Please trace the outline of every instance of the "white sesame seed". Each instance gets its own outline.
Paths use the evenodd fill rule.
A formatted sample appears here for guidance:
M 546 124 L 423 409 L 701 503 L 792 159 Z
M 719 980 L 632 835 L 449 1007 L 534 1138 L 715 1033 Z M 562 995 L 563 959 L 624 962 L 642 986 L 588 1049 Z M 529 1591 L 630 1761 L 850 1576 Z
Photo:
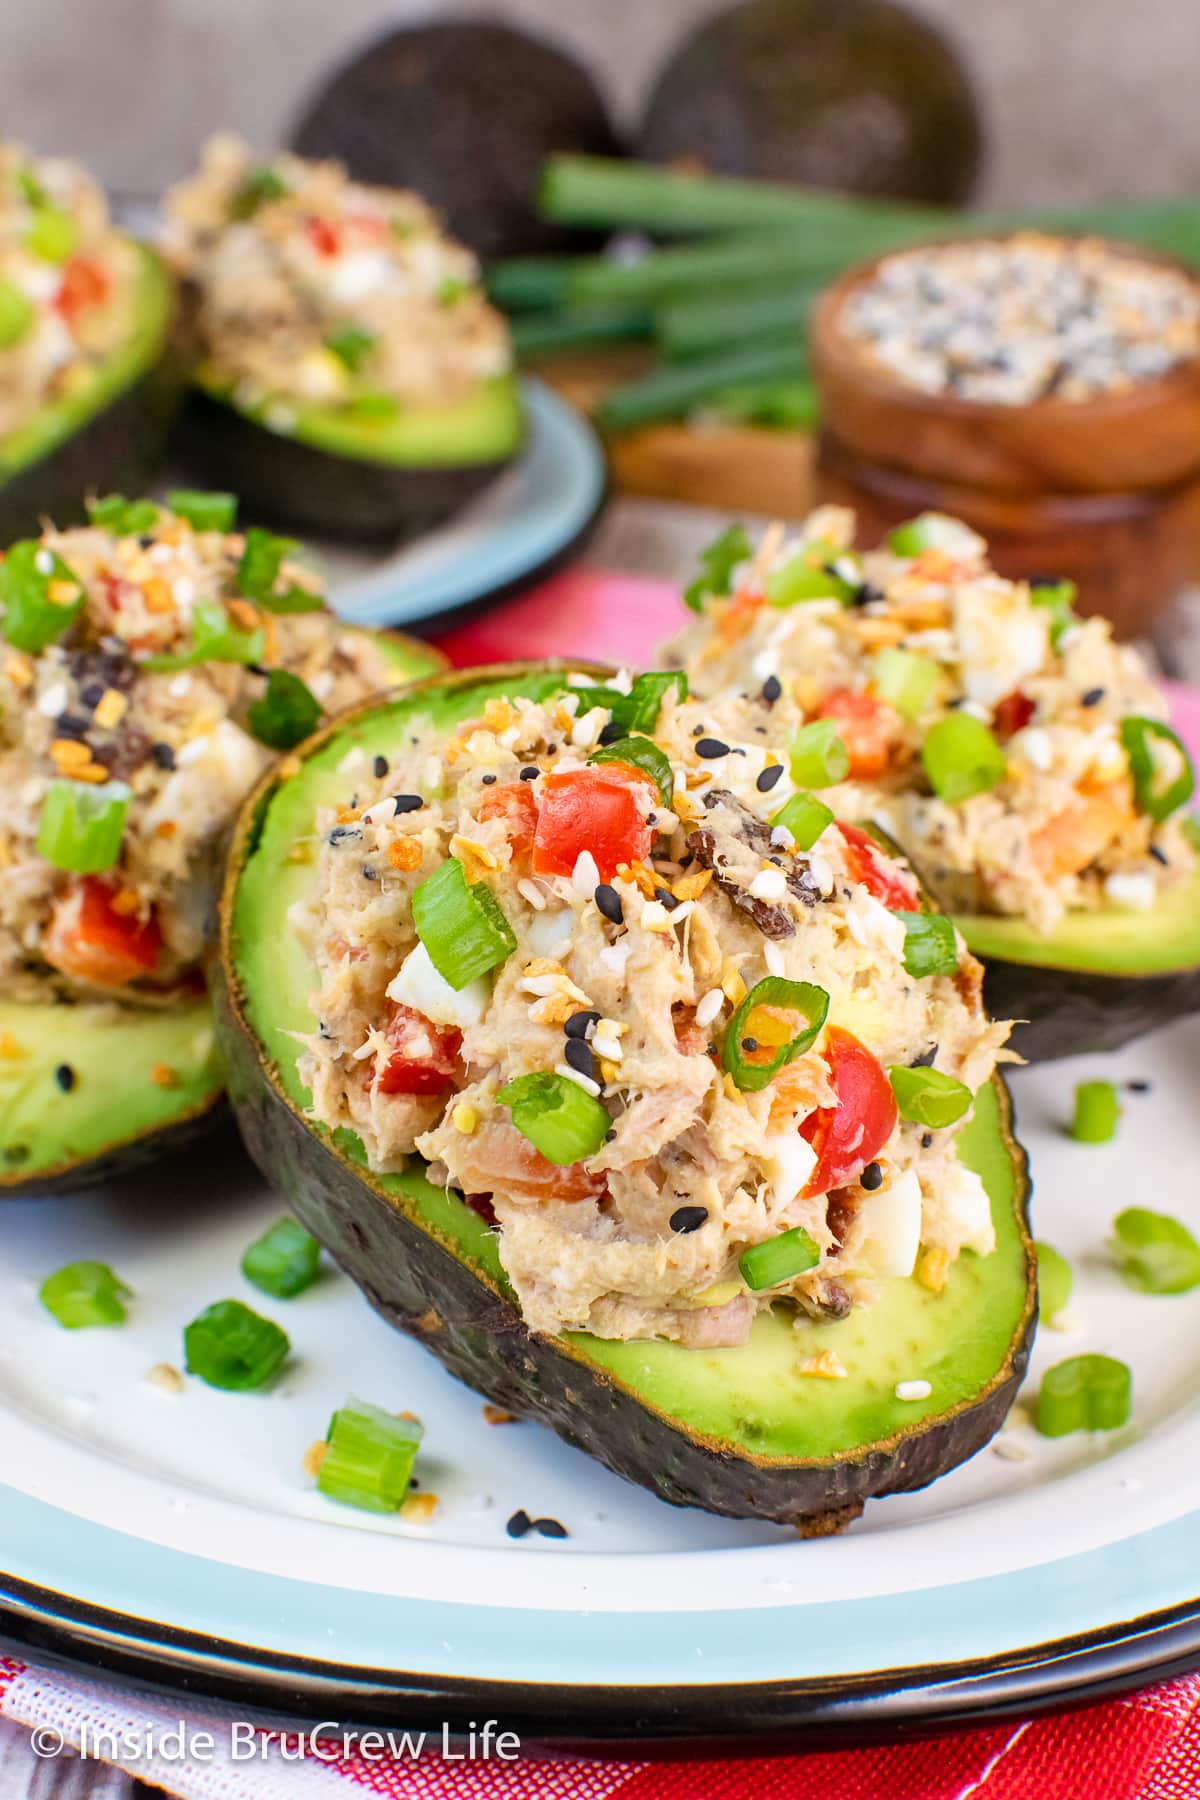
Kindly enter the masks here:
M 535 881 L 529 878 L 523 878 L 517 882 L 517 890 L 532 908 L 538 912 L 543 912 L 547 904 L 545 896 Z
M 599 1097 L 603 1090 L 598 1082 L 574 1069 L 564 1062 L 556 1065 L 555 1069 L 556 1073 L 573 1082 L 587 1093 L 595 1097 Z
M 702 1027 L 706 1027 L 718 1017 L 723 1007 L 725 996 L 719 986 L 706 992 L 696 1006 L 695 1015 L 696 1023 Z
M 897 1382 L 894 1391 L 896 1399 L 903 1401 L 919 1401 L 928 1398 L 932 1391 L 931 1383 L 927 1380 L 920 1379 Z
M 69 691 L 65 682 L 57 682 L 48 687 L 37 701 L 37 712 L 48 718 L 55 718 L 66 708 L 69 698 Z
M 784 960 L 782 952 L 776 943 L 766 939 L 763 945 L 763 956 L 765 964 L 769 973 L 776 976 L 784 975 Z
M 577 858 L 572 871 L 571 884 L 576 893 L 583 899 L 590 899 L 600 882 L 599 868 L 591 851 L 583 850 Z
M 783 899 L 787 892 L 787 884 L 782 871 L 774 868 L 767 868 L 760 871 L 749 885 L 748 892 L 751 897 L 767 901 L 777 901 Z
M 1001 1437 L 994 1441 L 991 1447 L 994 1455 L 1003 1460 L 1014 1462 L 1029 1460 L 1029 1453 L 1027 1449 L 1010 1438 Z
M 208 736 L 199 736 L 188 740 L 176 754 L 176 762 L 178 766 L 186 766 L 203 758 L 210 746 Z
M 52 552 L 48 549 L 44 548 L 35 553 L 34 564 L 36 571 L 40 574 L 48 576 L 54 571 L 54 558 Z

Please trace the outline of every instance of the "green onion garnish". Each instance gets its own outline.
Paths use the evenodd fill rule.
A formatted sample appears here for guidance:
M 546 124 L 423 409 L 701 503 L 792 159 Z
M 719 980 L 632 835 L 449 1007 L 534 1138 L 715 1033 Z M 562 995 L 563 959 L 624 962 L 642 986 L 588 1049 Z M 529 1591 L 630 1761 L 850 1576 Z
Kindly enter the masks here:
M 328 335 L 325 341 L 327 348 L 350 373 L 358 372 L 375 343 L 375 333 L 358 326 L 350 325 L 338 329 Z
M 793 796 L 770 820 L 772 828 L 782 827 L 790 833 L 797 848 L 803 851 L 811 849 L 834 818 L 833 811 L 811 793 L 801 792 Z
M 515 1078 L 499 1090 L 496 1100 L 510 1109 L 513 1126 L 550 1162 L 559 1166 L 570 1165 L 595 1154 L 603 1144 L 613 1121 L 599 1099 L 565 1076 L 547 1072 L 534 1072 Z
M 705 599 L 726 596 L 731 592 L 733 575 L 738 566 L 750 558 L 753 549 L 743 524 L 738 523 L 730 526 L 700 553 L 701 574 L 685 589 L 684 603 L 691 611 L 702 612 Z
M 445 307 L 454 306 L 471 292 L 473 284 L 459 277 L 445 276 L 438 285 L 437 296 L 439 304 Z
M 39 205 L 35 210 L 25 241 L 26 247 L 31 254 L 44 261 L 55 264 L 65 263 L 74 252 L 79 238 L 79 228 L 75 218 L 52 205 Z
M 129 500 L 122 494 L 114 493 L 87 501 L 88 518 L 93 526 L 107 530 L 117 536 L 138 536 L 151 531 L 158 522 L 159 509 L 154 502 L 146 499 Z
M 833 598 L 847 605 L 855 592 L 854 586 L 826 567 L 844 554 L 836 545 L 818 540 L 804 545 L 801 550 L 767 577 L 764 590 L 767 600 L 776 607 L 785 608 L 804 601 Z
M 0 632 L 12 647 L 34 656 L 62 637 L 77 618 L 84 605 L 84 587 L 73 571 L 58 555 L 34 540 L 21 540 L 13 544 L 0 563 L 0 601 L 4 606 Z
M 1050 638 L 1052 647 L 1057 650 L 1064 632 L 1077 621 L 1072 608 L 1077 595 L 1076 583 L 1068 578 L 1055 582 L 1037 582 L 1031 585 L 1030 596 L 1032 603 L 1049 611 L 1050 615 Z
M 288 192 L 287 184 L 270 166 L 262 166 L 251 171 L 236 191 L 230 203 L 229 216 L 235 220 L 245 220 L 251 218 L 263 203 L 285 197 Z
M 14 172 L 17 189 L 29 207 L 43 207 L 49 203 L 46 191 L 31 168 L 24 167 Z
M 1036 1428 L 1045 1436 L 1058 1437 L 1080 1430 L 1111 1430 L 1125 1425 L 1130 1418 L 1132 1381 L 1131 1372 L 1127 1365 L 1108 1356 L 1089 1354 L 1067 1359 L 1047 1369 L 1043 1375 L 1036 1408 Z
M 64 1266 L 44 1280 L 39 1290 L 39 1300 L 61 1326 L 72 1330 L 86 1327 L 118 1325 L 125 1322 L 127 1315 L 124 1301 L 131 1297 L 131 1290 L 117 1277 L 109 1266 L 97 1261 L 78 1261 Z
M 236 522 L 238 501 L 235 495 L 227 492 L 174 489 L 167 494 L 167 505 L 175 515 L 186 521 L 197 532 L 231 532 Z
M 327 1434 L 327 1449 L 317 1477 L 317 1491 L 330 1498 L 375 1513 L 397 1512 L 409 1487 L 416 1455 L 423 1436 L 423 1428 L 417 1420 L 398 1418 L 376 1406 L 351 1398 L 332 1415 Z
M 931 1128 L 940 1129 L 953 1124 L 969 1110 L 974 1099 L 970 1088 L 957 1079 L 932 1068 L 895 1065 L 887 1071 L 901 1118 Z
M 669 758 L 656 742 L 645 736 L 627 736 L 605 745 L 600 746 L 590 754 L 589 761 L 593 763 L 623 762 L 638 768 L 647 775 L 654 784 L 664 807 L 669 807 L 673 797 L 673 772 Z
M 820 1259 L 820 1250 L 810 1234 L 802 1227 L 795 1227 L 770 1240 L 750 1247 L 739 1256 L 738 1267 L 746 1284 L 753 1292 L 776 1286 L 816 1266 Z
M 297 745 L 315 729 L 321 718 L 321 706 L 303 680 L 286 670 L 274 669 L 269 673 L 265 694 L 247 708 L 247 721 L 254 738 L 273 748 L 285 751 Z
M 98 874 L 111 868 L 118 859 L 132 789 L 119 780 L 91 786 L 65 779 L 50 781 L 42 805 L 37 838 L 37 853 L 54 867 L 80 874 Z
M 893 915 L 905 926 L 904 966 L 907 973 L 917 978 L 956 973 L 958 965 L 958 951 L 955 929 L 950 918 L 937 914 L 892 909 Z
M 143 659 L 141 666 L 155 672 L 168 672 L 213 661 L 247 665 L 259 663 L 265 651 L 265 631 L 261 626 L 248 631 L 237 625 L 222 602 L 215 600 L 197 602 L 192 614 L 192 642 L 189 648 L 181 652 L 153 656 Z
M 212 1387 L 228 1391 L 250 1391 L 263 1387 L 281 1367 L 290 1350 L 289 1338 L 279 1326 L 236 1300 L 224 1300 L 209 1306 L 183 1330 L 185 1367 Z
M 827 991 L 819 985 L 769 975 L 756 983 L 746 994 L 730 1019 L 722 1046 L 722 1064 L 740 1091 L 760 1092 L 786 1064 L 812 1047 L 825 1023 L 831 999 Z M 807 1024 L 794 1036 L 785 1036 L 786 1028 L 769 1014 L 756 1015 L 763 1006 L 800 1014 Z M 750 1061 L 750 1056 L 768 1048 L 775 1052 L 765 1061 Z
M 236 575 L 239 593 L 267 610 L 278 614 L 321 610 L 324 604 L 320 597 L 295 584 L 279 591 L 277 586 L 283 562 L 300 548 L 298 540 L 277 536 L 259 527 L 250 527 L 245 534 L 244 547 Z
M 882 650 L 875 656 L 873 670 L 875 687 L 879 697 L 910 721 L 918 720 L 928 703 L 939 678 L 939 665 L 931 658 L 920 653 L 900 648 L 889 647 Z
M 461 861 L 451 856 L 414 890 L 411 904 L 414 927 L 437 972 L 457 991 L 505 960 L 516 948 L 516 935 L 490 888 L 483 881 L 468 883 Z
M 652 733 L 657 725 L 664 697 L 673 685 L 677 690 L 677 699 L 681 702 L 688 698 L 688 679 L 682 670 L 644 673 L 636 678 L 628 695 L 608 686 L 588 686 L 566 690 L 579 698 L 577 717 L 598 706 L 610 711 L 613 722 L 626 732 Z
M 849 754 L 833 719 L 818 719 L 800 728 L 793 736 L 788 747 L 792 781 L 801 788 L 819 788 L 837 784 L 846 778 L 850 767 Z
M 276 1298 L 292 1298 L 314 1284 L 318 1274 L 320 1250 L 317 1240 L 292 1218 L 284 1217 L 277 1221 L 244 1252 L 240 1266 L 244 1277 L 262 1291 Z
M 1120 726 L 1121 739 L 1127 754 L 1137 804 L 1140 810 L 1157 823 L 1165 820 L 1191 797 L 1195 784 L 1193 768 L 1187 751 L 1178 735 L 1164 722 L 1152 718 L 1130 715 L 1122 719 Z M 1171 747 L 1164 757 L 1161 749 L 1155 754 L 1154 742 Z M 1161 768 L 1164 760 L 1174 766 L 1172 771 Z
M 1096 1144 L 1110 1142 L 1116 1134 L 1120 1113 L 1117 1091 L 1113 1083 L 1107 1080 L 1094 1080 L 1077 1084 L 1074 1097 L 1074 1111 L 1070 1134 L 1079 1142 Z
M 994 787 L 1006 774 L 1005 757 L 992 732 L 980 721 L 963 712 L 951 712 L 936 722 L 926 735 L 922 748 L 922 762 L 933 790 L 946 804 L 954 805 Z
M 0 281 L 0 349 L 8 349 L 20 342 L 27 336 L 35 317 L 35 309 L 25 293 L 10 281 Z
M 1065 1257 L 1048 1243 L 1039 1240 L 1035 1245 L 1037 1260 L 1039 1303 L 1042 1320 L 1051 1320 L 1068 1305 L 1073 1283 L 1073 1276 L 1070 1264 Z
M 1186 1292 L 1200 1284 L 1200 1245 L 1186 1226 L 1172 1216 L 1140 1208 L 1128 1208 L 1115 1218 L 1109 1248 L 1124 1281 L 1142 1292 L 1159 1295 Z
M 914 558 L 934 545 L 936 514 L 925 513 L 894 528 L 887 537 L 888 549 L 897 557 Z

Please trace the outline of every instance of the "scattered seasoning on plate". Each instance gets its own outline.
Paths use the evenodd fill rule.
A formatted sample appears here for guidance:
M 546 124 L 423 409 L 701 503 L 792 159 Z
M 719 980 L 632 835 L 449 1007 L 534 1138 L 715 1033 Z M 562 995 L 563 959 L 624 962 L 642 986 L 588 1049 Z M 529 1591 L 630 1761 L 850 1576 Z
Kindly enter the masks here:
M 554 1539 L 566 1539 L 569 1535 L 567 1529 L 558 1520 L 548 1517 L 543 1517 L 532 1521 L 533 1527 L 542 1537 Z
M 508 1519 L 505 1529 L 508 1536 L 514 1539 L 520 1539 L 526 1536 L 533 1527 L 533 1521 L 524 1509 L 518 1509 Z

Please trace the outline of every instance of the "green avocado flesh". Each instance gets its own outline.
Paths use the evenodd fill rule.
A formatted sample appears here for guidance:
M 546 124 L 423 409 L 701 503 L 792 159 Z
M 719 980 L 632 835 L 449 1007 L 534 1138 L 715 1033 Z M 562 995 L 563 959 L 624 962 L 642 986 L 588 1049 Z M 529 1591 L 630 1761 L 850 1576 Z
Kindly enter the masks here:
M 417 1165 L 398 1175 L 372 1175 L 353 1133 L 331 1133 L 303 1118 L 310 1099 L 299 1077 L 294 1032 L 312 1032 L 311 969 L 286 920 L 287 909 L 311 890 L 313 867 L 288 859 L 294 843 L 313 834 L 316 807 L 344 798 L 348 778 L 336 770 L 351 749 L 391 754 L 417 716 L 450 729 L 494 694 L 544 694 L 562 684 L 541 665 L 524 665 L 507 678 L 444 677 L 342 721 L 309 755 L 299 776 L 268 786 L 244 812 L 227 875 L 218 1027 L 231 1069 L 231 1097 L 251 1151 L 391 1321 L 421 1334 L 454 1372 L 517 1409 L 542 1417 L 567 1437 L 671 1500 L 735 1514 L 790 1520 L 852 1516 L 870 1494 L 922 1485 L 978 1449 L 998 1426 L 1016 1390 L 1032 1329 L 1032 1268 L 1025 1220 L 1026 1160 L 1010 1134 L 1007 1094 L 999 1081 L 979 1092 L 973 1118 L 960 1140 L 964 1159 L 982 1177 L 991 1198 L 998 1247 L 987 1259 L 962 1254 L 939 1295 L 910 1280 L 885 1281 L 879 1301 L 835 1324 L 794 1323 L 789 1311 L 761 1315 L 746 1347 L 699 1352 L 664 1341 L 618 1342 L 576 1332 L 551 1340 L 522 1331 L 500 1262 L 496 1237 L 458 1195 L 430 1185 Z M 823 1349 L 835 1350 L 849 1373 L 844 1380 L 803 1375 L 804 1360 Z M 918 1378 L 932 1384 L 927 1400 L 899 1402 L 895 1383 Z M 376 1245 L 401 1231 L 408 1235 L 393 1267 Z M 506 1332 L 503 1370 L 494 1354 L 495 1332 Z M 524 1339 L 524 1360 L 513 1349 L 514 1332 Z
M 1108 908 L 1071 912 L 1048 933 L 1038 933 L 1024 918 L 995 915 L 958 915 L 954 921 L 975 955 L 1042 967 L 1063 968 L 1120 976 L 1163 974 L 1200 965 L 1200 870 L 1199 866 L 1188 879 L 1168 888 L 1149 912 Z

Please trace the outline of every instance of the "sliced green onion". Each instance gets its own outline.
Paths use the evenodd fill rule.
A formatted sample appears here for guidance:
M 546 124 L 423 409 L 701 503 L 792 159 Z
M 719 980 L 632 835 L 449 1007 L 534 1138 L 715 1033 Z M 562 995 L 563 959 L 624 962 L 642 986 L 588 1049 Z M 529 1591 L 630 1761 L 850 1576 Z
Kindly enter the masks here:
M 1200 1284 L 1200 1245 L 1186 1226 L 1172 1216 L 1140 1208 L 1128 1208 L 1115 1217 L 1109 1249 L 1124 1280 L 1142 1292 L 1159 1295 L 1186 1292 Z
M 770 820 L 772 827 L 782 827 L 790 833 L 798 849 L 806 851 L 812 848 L 834 818 L 834 811 L 809 792 L 800 792 L 793 796 Z
M 236 579 L 240 593 L 268 611 L 279 613 L 291 613 L 322 610 L 322 598 L 295 584 L 281 590 L 276 590 L 283 562 L 300 548 L 298 540 L 277 536 L 258 527 L 250 527 L 245 534 L 243 553 L 238 566 Z
M 845 606 L 852 598 L 856 587 L 829 569 L 829 565 L 846 553 L 833 544 L 820 539 L 806 544 L 785 563 L 771 573 L 764 584 L 767 601 L 778 607 L 785 608 L 804 601 L 834 598 Z
M 673 772 L 669 758 L 657 743 L 647 736 L 627 736 L 608 744 L 600 746 L 588 756 L 591 763 L 623 762 L 636 767 L 648 776 L 654 784 L 663 807 L 669 807 L 673 797 Z
M 738 1267 L 746 1284 L 753 1292 L 779 1285 L 816 1266 L 821 1254 L 816 1242 L 804 1228 L 797 1226 L 772 1239 L 750 1247 L 739 1256 Z
M 567 1077 L 555 1073 L 535 1072 L 515 1078 L 498 1091 L 497 1100 L 510 1109 L 513 1126 L 551 1163 L 564 1167 L 594 1155 L 602 1146 L 613 1121 L 603 1103 Z
M 79 226 L 71 215 L 51 205 L 40 205 L 35 210 L 25 241 L 28 251 L 41 260 L 55 264 L 65 263 L 74 252 L 79 240 Z
M 492 891 L 483 881 L 468 883 L 462 863 L 451 856 L 414 890 L 411 903 L 414 927 L 437 972 L 457 991 L 502 962 L 516 949 L 516 936 Z
M 318 1491 L 329 1498 L 375 1513 L 396 1513 L 410 1485 L 414 1461 L 423 1436 L 423 1427 L 418 1420 L 401 1418 L 352 1397 L 331 1418 L 326 1440 L 327 1448 L 317 1478 Z
M 1121 740 L 1126 750 L 1138 808 L 1157 823 L 1164 820 L 1186 803 L 1193 793 L 1195 782 L 1194 773 L 1188 753 L 1177 733 L 1161 720 L 1129 714 L 1122 719 L 1120 727 Z M 1164 774 L 1154 751 L 1154 740 L 1172 747 L 1168 759 L 1176 765 L 1175 774 Z
M 77 576 L 62 558 L 34 539 L 16 541 L 0 562 L 0 602 L 3 606 L 2 636 L 14 648 L 34 656 L 62 637 L 80 614 L 85 600 L 85 589 Z M 51 598 L 50 590 L 52 583 L 63 599 Z
M 692 611 L 701 613 L 706 598 L 727 596 L 731 593 L 733 576 L 737 568 L 752 556 L 752 547 L 744 525 L 736 523 L 727 528 L 700 553 L 701 572 L 684 592 L 684 603 Z
M 688 699 L 689 688 L 687 676 L 682 670 L 647 672 L 636 677 L 629 694 L 614 710 L 614 718 L 628 731 L 652 733 L 657 725 L 666 694 L 674 687 L 678 704 Z
M 531 312 L 509 320 L 509 330 L 514 353 L 521 359 L 599 345 L 636 340 L 650 336 L 654 321 L 652 313 L 642 304 L 616 304 Z
M 39 1290 L 39 1300 L 60 1325 L 67 1329 L 117 1325 L 125 1322 L 127 1315 L 124 1301 L 131 1297 L 131 1290 L 117 1277 L 109 1266 L 97 1261 L 77 1261 L 64 1266 L 44 1280 Z
M 935 793 L 949 805 L 958 804 L 977 794 L 988 791 L 1004 778 L 1006 767 L 1004 754 L 990 729 L 980 721 L 963 712 L 950 712 L 935 723 L 925 737 L 921 754 L 926 774 Z
M 235 495 L 229 492 L 176 489 L 168 493 L 166 502 L 171 511 L 184 520 L 197 532 L 231 532 L 236 522 L 238 501 Z
M 1036 1428 L 1046 1437 L 1060 1437 L 1079 1430 L 1111 1430 L 1126 1425 L 1131 1415 L 1132 1375 L 1127 1365 L 1108 1356 L 1089 1354 L 1067 1359 L 1047 1369 L 1043 1375 L 1037 1403 Z
M 949 918 L 939 914 L 893 910 L 893 915 L 905 926 L 904 965 L 906 972 L 916 978 L 954 974 L 958 966 L 958 951 L 955 927 Z
M 228 1391 L 250 1391 L 263 1387 L 279 1370 L 290 1350 L 289 1338 L 279 1326 L 236 1300 L 224 1300 L 209 1306 L 185 1327 L 183 1337 L 186 1369 L 213 1387 Z
M 818 719 L 800 728 L 793 736 L 788 747 L 791 777 L 796 785 L 803 788 L 821 788 L 837 784 L 847 777 L 850 767 L 849 753 L 840 735 L 835 721 L 831 719 Z
M 236 191 L 230 203 L 230 218 L 236 220 L 246 220 L 252 217 L 264 203 L 285 197 L 289 190 L 285 182 L 271 166 L 262 166 L 251 171 Z
M 92 525 L 109 531 L 116 536 L 140 536 L 152 530 L 159 520 L 159 507 L 148 499 L 128 500 L 123 494 L 115 493 L 86 502 L 89 520 Z
M 1071 1136 L 1080 1142 L 1097 1144 L 1111 1141 L 1116 1135 L 1120 1113 L 1119 1099 L 1114 1084 L 1107 1080 L 1094 1080 L 1076 1084 Z
M 1060 1252 L 1047 1243 L 1039 1240 L 1036 1245 L 1040 1314 L 1043 1320 L 1051 1320 L 1068 1305 L 1073 1284 L 1073 1275 L 1070 1264 Z
M 328 335 L 325 341 L 327 347 L 349 372 L 358 373 L 376 341 L 375 334 L 359 326 L 350 325 L 338 329 Z
M 962 1082 L 933 1068 L 894 1065 L 887 1071 L 901 1118 L 930 1128 L 939 1129 L 953 1124 L 969 1110 L 973 1101 L 972 1091 Z
M 246 665 L 259 663 L 265 651 L 265 632 L 262 626 L 246 631 L 235 622 L 222 602 L 215 600 L 197 602 L 192 614 L 192 644 L 182 652 L 154 656 L 143 659 L 141 666 L 155 672 L 167 672 L 211 662 L 225 662 Z
M 320 1248 L 317 1240 L 292 1218 L 284 1217 L 277 1221 L 244 1251 L 240 1266 L 245 1278 L 262 1291 L 276 1298 L 291 1298 L 309 1288 L 316 1280 L 319 1266 Z
M 275 669 L 269 673 L 265 694 L 247 708 L 247 721 L 254 738 L 272 748 L 284 750 L 293 748 L 311 734 L 321 720 L 322 708 L 304 681 L 287 670 Z
M 1072 607 L 1077 596 L 1076 583 L 1068 578 L 1054 582 L 1036 582 L 1031 584 L 1030 597 L 1033 604 L 1050 611 L 1050 636 L 1052 648 L 1057 649 L 1066 630 L 1077 621 Z
M 24 167 L 17 170 L 15 174 L 16 187 L 29 207 L 43 207 L 49 203 L 46 191 L 31 168 Z
M 439 283 L 437 294 L 438 303 L 444 307 L 454 306 L 471 292 L 472 284 L 460 277 L 446 276 Z
M 35 309 L 25 293 L 11 282 L 6 280 L 0 282 L 0 350 L 10 348 L 22 341 L 28 334 L 35 317 Z
M 890 646 L 880 651 L 875 658 L 873 671 L 876 690 L 880 698 L 889 704 L 907 720 L 916 721 L 925 709 L 938 682 L 939 666 L 933 659 L 920 653 Z
M 785 1065 L 811 1048 L 824 1025 L 829 1011 L 830 995 L 819 985 L 768 975 L 756 983 L 746 994 L 730 1019 L 722 1046 L 722 1064 L 740 1091 L 757 1092 L 766 1087 Z M 807 1024 L 796 1036 L 776 1047 L 773 1055 L 765 1062 L 750 1062 L 747 1042 L 762 1043 L 762 1034 L 754 1030 L 753 1013 L 765 1005 L 799 1013 Z
M 128 806 L 133 790 L 121 780 L 94 785 L 63 779 L 50 781 L 42 804 L 37 837 L 37 853 L 54 867 L 80 874 L 98 874 L 111 868 L 118 861 Z

